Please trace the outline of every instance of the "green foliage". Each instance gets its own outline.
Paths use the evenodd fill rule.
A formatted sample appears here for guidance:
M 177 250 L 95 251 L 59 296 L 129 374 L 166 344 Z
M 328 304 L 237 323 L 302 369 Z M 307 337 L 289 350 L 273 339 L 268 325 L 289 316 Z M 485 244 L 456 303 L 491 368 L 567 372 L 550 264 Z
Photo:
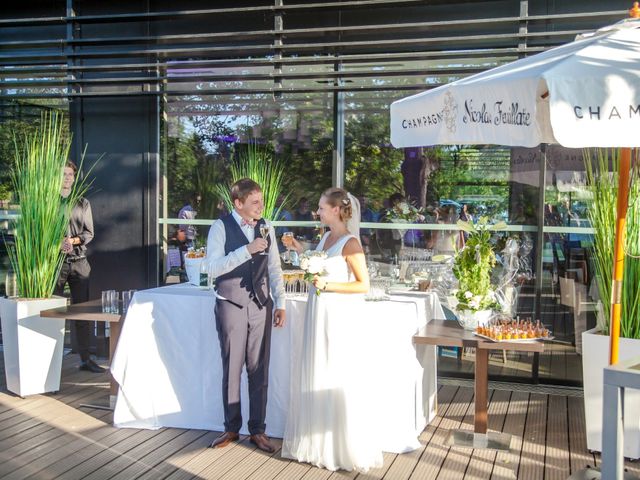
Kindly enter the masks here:
M 476 225 L 468 222 L 458 221 L 460 228 L 469 233 L 469 235 L 464 248 L 457 252 L 454 261 L 453 272 L 459 283 L 459 289 L 456 294 L 458 302 L 456 309 L 460 311 L 469 310 L 474 311 L 498 308 L 495 294 L 491 284 L 491 274 L 496 262 L 495 252 L 492 242 L 492 230 L 498 230 L 507 226 L 502 223 L 489 226 L 487 217 L 481 217 Z
M 640 167 L 636 161 L 631 177 L 631 184 L 629 192 L 629 204 L 627 214 L 625 249 L 625 265 L 623 279 L 622 299 L 621 336 L 628 338 L 640 339 Z
M 603 318 L 599 319 L 598 328 L 605 334 L 609 334 L 611 309 L 611 293 L 614 261 L 616 212 L 618 189 L 618 177 L 620 157 L 620 149 L 598 149 L 584 151 L 588 187 L 593 196 L 589 203 L 588 215 L 594 229 L 593 252 L 594 265 L 598 283 L 599 292 L 603 308 Z M 625 253 L 621 302 L 621 337 L 640 339 L 640 167 L 636 161 L 631 173 L 631 183 L 629 193 L 629 201 L 626 218 L 625 243 L 624 247 Z
M 65 120 L 62 114 L 54 113 L 43 113 L 40 123 L 35 129 L 25 132 L 16 132 L 13 138 L 13 166 L 11 172 L 12 185 L 20 207 L 20 215 L 15 224 L 15 242 L 7 248 L 12 266 L 17 275 L 18 293 L 21 297 L 32 298 L 47 298 L 52 295 L 64 256 L 61 250 L 61 243 L 66 234 L 71 211 L 80 198 L 86 193 L 88 185 L 81 180 L 76 180 L 69 196 L 65 200 L 61 196 L 61 191 L 64 167 L 68 159 L 71 142 L 70 136 L 65 133 Z
M 279 216 L 282 205 L 278 205 L 277 200 L 283 190 L 283 181 L 285 170 L 284 165 L 276 159 L 264 148 L 251 143 L 244 152 L 240 155 L 239 160 L 230 166 L 231 179 L 230 184 L 216 184 L 214 188 L 217 193 L 224 201 L 229 211 L 233 210 L 233 203 L 230 196 L 230 188 L 232 184 L 243 178 L 250 178 L 258 183 L 262 188 L 264 203 L 263 217 L 270 220 L 276 220 Z
M 351 115 L 345 129 L 345 188 L 355 195 L 365 195 L 369 199 L 369 203 L 379 209 L 382 205 L 384 200 L 394 193 L 404 191 L 403 184 L 403 179 L 400 168 L 404 158 L 402 149 L 396 149 L 390 146 L 389 131 L 389 114 Z
M 619 161 L 619 150 L 598 149 L 594 151 L 590 149 L 585 149 L 584 153 L 587 184 L 593 195 L 590 207 L 587 211 L 592 227 L 595 231 L 593 238 L 593 260 L 604 316 L 599 321 L 598 328 L 608 335 L 611 306 L 610 306 L 614 252 L 617 187 L 617 176 Z M 610 153 L 613 168 L 612 175 L 609 174 L 609 157 Z

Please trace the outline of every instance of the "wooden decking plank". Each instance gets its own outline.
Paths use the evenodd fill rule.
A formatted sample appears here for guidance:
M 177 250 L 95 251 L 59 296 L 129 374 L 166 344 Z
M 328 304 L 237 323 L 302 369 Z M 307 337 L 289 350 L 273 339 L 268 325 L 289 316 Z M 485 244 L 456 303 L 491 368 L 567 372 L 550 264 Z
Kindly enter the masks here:
M 465 474 L 465 478 L 474 479 L 486 479 L 491 478 L 495 461 L 498 451 L 486 449 L 474 449 L 468 466 Z M 504 390 L 495 390 L 492 393 L 488 411 L 488 430 L 495 432 L 502 432 L 512 392 Z
M 421 453 L 424 447 L 421 447 L 411 452 L 404 454 L 398 454 L 387 452 L 383 452 L 383 466 L 378 468 L 372 469 L 367 472 L 363 472 L 359 473 L 354 477 L 358 480 L 379 480 L 385 478 L 391 478 L 386 476 L 390 467 L 394 464 L 397 459 L 415 452 Z
M 146 430 L 120 433 L 117 429 L 115 434 L 106 437 L 105 441 L 95 445 L 96 448 L 89 448 L 83 450 L 83 461 L 60 474 L 60 478 L 83 480 L 90 474 L 94 472 L 121 455 L 125 455 L 132 449 L 164 431 L 162 430 Z M 84 458 L 88 453 L 94 453 L 88 458 Z
M 183 429 L 169 428 L 165 429 L 161 429 L 157 434 L 114 457 L 113 459 L 103 464 L 95 471 L 83 477 L 83 480 L 102 480 L 109 479 L 118 474 L 129 466 L 138 464 L 146 456 L 164 447 L 166 443 L 170 442 L 187 431 Z
M 205 457 L 210 459 L 202 470 L 197 473 L 194 477 L 199 479 L 216 480 L 222 477 L 240 463 L 244 462 L 256 448 L 247 438 L 240 443 L 223 456 L 211 455 L 213 449 L 208 449 L 205 453 Z M 225 446 L 225 449 L 230 448 Z M 264 455 L 269 455 L 265 453 Z
M 194 478 L 205 478 L 200 476 L 201 472 L 213 463 L 227 456 L 232 458 L 231 463 L 241 461 L 242 457 L 247 455 L 252 448 L 247 436 L 241 436 L 240 441 L 226 447 L 214 449 L 208 448 L 204 448 L 182 465 L 180 469 L 176 470 L 165 479 L 170 480 L 184 480 Z M 215 433 L 214 438 L 221 434 Z M 233 452 L 240 452 L 235 454 Z
M 67 407 L 64 409 L 60 409 L 60 415 L 56 418 L 57 425 L 51 424 L 46 417 L 39 419 L 39 422 L 49 427 L 46 431 L 42 432 L 38 427 L 32 433 L 31 429 L 21 432 L 6 440 L 10 442 L 12 437 L 15 444 L 11 447 L 0 451 L 0 462 L 3 466 L 2 469 L 7 473 L 5 462 L 19 460 L 19 462 L 28 464 L 40 456 L 44 455 L 52 442 L 56 443 L 58 438 L 64 436 L 66 432 L 65 427 L 59 428 L 67 423 L 69 428 L 74 428 L 77 422 L 78 412 L 74 409 Z M 87 419 L 92 419 L 87 423 L 81 423 L 84 425 L 94 424 L 95 418 L 87 416 Z M 43 412 L 43 414 L 52 415 L 52 412 Z
M 32 428 L 37 428 L 42 432 L 46 431 L 47 424 L 41 420 L 42 414 L 46 414 L 60 404 L 49 400 L 28 411 L 29 412 L 17 413 L 14 409 L 14 418 L 6 420 L 0 423 L 0 449 L 6 444 L 16 445 L 25 434 L 27 437 L 34 434 Z M 80 397 L 83 401 L 89 401 L 98 399 L 102 394 L 93 392 L 89 392 L 87 396 Z M 20 406 L 21 410 L 25 406 Z
M 423 431 L 419 437 L 422 448 L 416 450 L 402 455 L 398 455 L 388 469 L 383 478 L 386 480 L 405 480 L 409 479 L 416 466 L 436 431 L 443 417 L 446 413 L 458 389 L 457 387 L 449 386 L 445 386 L 439 389 L 437 398 L 438 404 L 438 414 Z M 361 474 L 357 480 L 369 480 L 371 477 Z
M 516 479 L 516 473 L 518 468 L 522 446 L 522 440 L 528 408 L 529 394 L 522 392 L 512 391 L 502 432 L 512 435 L 510 450 L 498 452 L 495 459 L 492 475 L 492 479 L 509 480 Z
M 310 470 L 311 466 L 308 464 L 300 463 L 293 461 L 289 461 L 288 465 L 273 479 L 276 480 L 298 480 L 302 479 L 305 474 Z
M 29 476 L 38 474 L 41 470 L 45 469 L 58 459 L 63 458 L 67 463 L 69 460 L 68 455 L 70 455 L 83 446 L 90 445 L 98 439 L 89 437 L 82 432 L 86 429 L 81 421 L 75 420 L 73 423 L 74 433 L 63 432 L 59 429 L 51 429 L 51 431 L 60 434 L 48 441 L 42 443 L 35 448 L 28 451 L 29 457 L 21 456 L 17 458 L 19 468 L 13 471 L 4 477 L 3 480 L 18 479 L 23 479 Z M 91 418 L 99 420 L 101 415 L 106 419 L 110 416 L 110 412 L 104 411 L 98 411 Z M 44 435 L 38 438 L 44 438 Z
M 563 396 L 550 395 L 548 403 L 546 444 L 545 457 L 545 470 L 544 478 L 551 480 L 566 480 L 570 473 L 570 464 L 569 453 L 567 397 Z
M 302 480 L 326 480 L 330 477 L 333 472 L 313 466 L 311 466 L 307 472 L 303 475 Z
M 133 463 L 127 461 L 127 465 L 122 466 L 117 474 L 111 477 L 110 480 L 129 480 L 138 477 L 144 473 L 151 471 L 158 472 L 154 468 L 163 462 L 174 454 L 186 445 L 190 445 L 195 441 L 206 434 L 206 431 L 200 430 L 184 430 L 179 435 L 163 444 L 155 446 L 154 450 L 148 454 L 141 457 Z M 158 443 L 155 438 L 152 443 Z M 110 478 L 106 476 L 102 478 Z
M 179 470 L 182 466 L 204 451 L 219 434 L 219 432 L 203 431 L 204 435 L 198 438 L 194 441 L 185 445 L 164 461 L 146 472 L 137 480 L 155 480 L 164 478 Z
M 104 427 L 95 429 L 71 443 L 77 442 L 71 452 L 66 448 L 68 444 L 63 447 L 52 445 L 51 451 L 46 455 L 40 458 L 37 464 L 39 470 L 34 473 L 30 473 L 34 479 L 40 480 L 60 478 L 63 474 L 126 438 L 130 437 L 136 433 L 133 429 L 117 430 L 112 427 L 105 425 Z
M 290 460 L 281 457 L 281 452 L 277 452 L 276 454 L 271 456 L 256 470 L 247 476 L 245 480 L 273 480 L 292 462 Z
M 459 428 L 469 407 L 471 401 L 473 397 L 473 390 L 470 388 L 459 388 L 446 413 L 442 415 L 442 419 L 412 474 L 412 479 L 437 479 L 442 465 L 450 449 L 445 443 L 447 437 L 450 429 Z
M 568 409 L 569 450 L 570 470 L 572 474 L 589 466 L 595 466 L 595 461 L 594 455 L 588 452 L 585 433 L 586 432 L 584 410 L 584 399 L 575 397 L 567 397 Z
M 548 397 L 545 395 L 535 394 L 531 394 L 528 409 L 525 430 L 523 437 L 523 444 L 520 459 L 519 470 L 517 476 L 518 480 L 538 480 L 543 478 L 544 474 L 545 448 L 547 407 Z
M 438 479 L 447 480 L 456 480 L 463 476 L 468 466 L 473 449 L 452 446 L 447 453 L 438 474 Z M 473 431 L 474 423 L 474 404 L 475 394 L 467 407 L 459 426 L 453 428 L 462 430 Z M 492 395 L 490 390 L 489 395 Z
M 261 469 L 264 464 L 274 457 L 279 457 L 282 441 L 279 439 L 271 439 L 273 444 L 277 449 L 274 454 L 270 455 L 258 449 L 253 450 L 242 462 L 237 464 L 223 475 L 219 478 L 229 480 L 245 479 Z

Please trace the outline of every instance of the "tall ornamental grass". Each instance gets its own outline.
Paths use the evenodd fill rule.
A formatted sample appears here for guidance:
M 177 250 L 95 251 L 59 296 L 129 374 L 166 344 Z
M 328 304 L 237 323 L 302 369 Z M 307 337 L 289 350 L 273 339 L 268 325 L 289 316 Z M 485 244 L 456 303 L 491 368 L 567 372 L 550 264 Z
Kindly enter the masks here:
M 619 163 L 619 150 L 595 149 L 585 149 L 584 153 L 587 184 L 592 195 L 588 210 L 588 217 L 594 230 L 593 243 L 593 263 L 600 297 L 602 301 L 603 311 L 603 318 L 598 318 L 598 329 L 605 334 L 609 334 L 609 324 L 611 307 L 610 303 L 611 295 L 614 252 L 617 188 L 617 175 Z M 609 166 L 611 156 L 611 175 Z
M 611 307 L 611 299 L 615 242 L 616 207 L 618 190 L 618 177 L 620 154 L 620 149 L 596 149 L 595 151 L 585 150 L 585 162 L 588 186 L 592 194 L 588 216 L 594 229 L 593 262 L 603 309 L 603 318 L 598 319 L 598 328 L 605 334 L 609 334 Z M 640 338 L 640 173 L 637 158 L 632 168 L 628 210 L 626 218 L 625 261 L 623 276 L 621 307 L 621 336 L 628 338 Z
M 215 185 L 215 191 L 223 200 L 229 211 L 233 210 L 234 206 L 230 194 L 231 185 L 242 178 L 249 178 L 257 182 L 262 188 L 264 203 L 263 217 L 269 220 L 277 220 L 283 205 L 277 205 L 277 200 L 282 192 L 285 172 L 285 166 L 274 158 L 267 150 L 254 144 L 249 144 L 246 153 L 241 154 L 238 160 L 230 166 L 231 180 L 230 185 L 220 184 Z
M 622 299 L 621 335 L 628 338 L 640 338 L 640 167 L 636 158 L 631 174 L 631 183 L 629 193 L 629 205 L 627 213 L 625 248 L 625 264 L 623 280 Z
M 66 235 L 71 209 L 86 192 L 88 185 L 78 178 L 66 200 L 61 197 L 61 191 L 64 167 L 69 157 L 71 141 L 64 128 L 64 117 L 56 112 L 50 113 L 42 113 L 40 125 L 32 131 L 13 136 L 13 167 L 11 173 L 12 186 L 20 207 L 20 214 L 15 223 L 14 245 L 8 244 L 8 254 L 17 278 L 18 296 L 25 298 L 49 298 L 53 293 L 58 275 L 64 258 L 61 248 L 62 242 Z

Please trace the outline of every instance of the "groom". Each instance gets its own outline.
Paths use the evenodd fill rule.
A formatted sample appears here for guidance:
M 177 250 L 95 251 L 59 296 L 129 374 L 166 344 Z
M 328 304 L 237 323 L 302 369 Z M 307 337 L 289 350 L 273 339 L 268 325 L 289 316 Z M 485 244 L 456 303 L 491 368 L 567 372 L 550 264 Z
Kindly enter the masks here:
M 242 423 L 240 393 L 241 372 L 245 363 L 248 377 L 250 411 L 248 425 L 250 440 L 260 449 L 272 454 L 276 449 L 265 434 L 265 423 L 272 316 L 274 326 L 283 327 L 285 320 L 284 291 L 279 254 L 273 229 L 262 217 L 264 205 L 261 187 L 251 179 L 245 178 L 234 183 L 231 189 L 231 196 L 234 206 L 232 213 L 214 222 L 208 235 L 207 256 L 209 274 L 216 278 L 217 299 L 215 308 L 216 326 L 220 342 L 223 370 L 222 392 L 225 420 L 225 432 L 213 441 L 210 448 L 222 448 L 237 440 Z M 268 239 L 261 238 L 260 226 L 266 224 L 270 226 Z

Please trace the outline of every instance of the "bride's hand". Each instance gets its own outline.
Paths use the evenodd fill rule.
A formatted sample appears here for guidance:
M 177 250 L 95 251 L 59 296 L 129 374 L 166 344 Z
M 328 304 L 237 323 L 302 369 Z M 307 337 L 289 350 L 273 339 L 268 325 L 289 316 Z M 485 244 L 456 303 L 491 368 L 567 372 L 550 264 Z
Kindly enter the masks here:
M 315 275 L 312 281 L 313 285 L 319 290 L 325 290 L 328 282 L 327 282 L 321 277 L 317 275 Z
M 282 240 L 283 245 L 291 250 L 295 250 L 299 253 L 303 253 L 303 247 L 301 243 L 292 235 L 288 236 L 283 235 L 281 240 Z

